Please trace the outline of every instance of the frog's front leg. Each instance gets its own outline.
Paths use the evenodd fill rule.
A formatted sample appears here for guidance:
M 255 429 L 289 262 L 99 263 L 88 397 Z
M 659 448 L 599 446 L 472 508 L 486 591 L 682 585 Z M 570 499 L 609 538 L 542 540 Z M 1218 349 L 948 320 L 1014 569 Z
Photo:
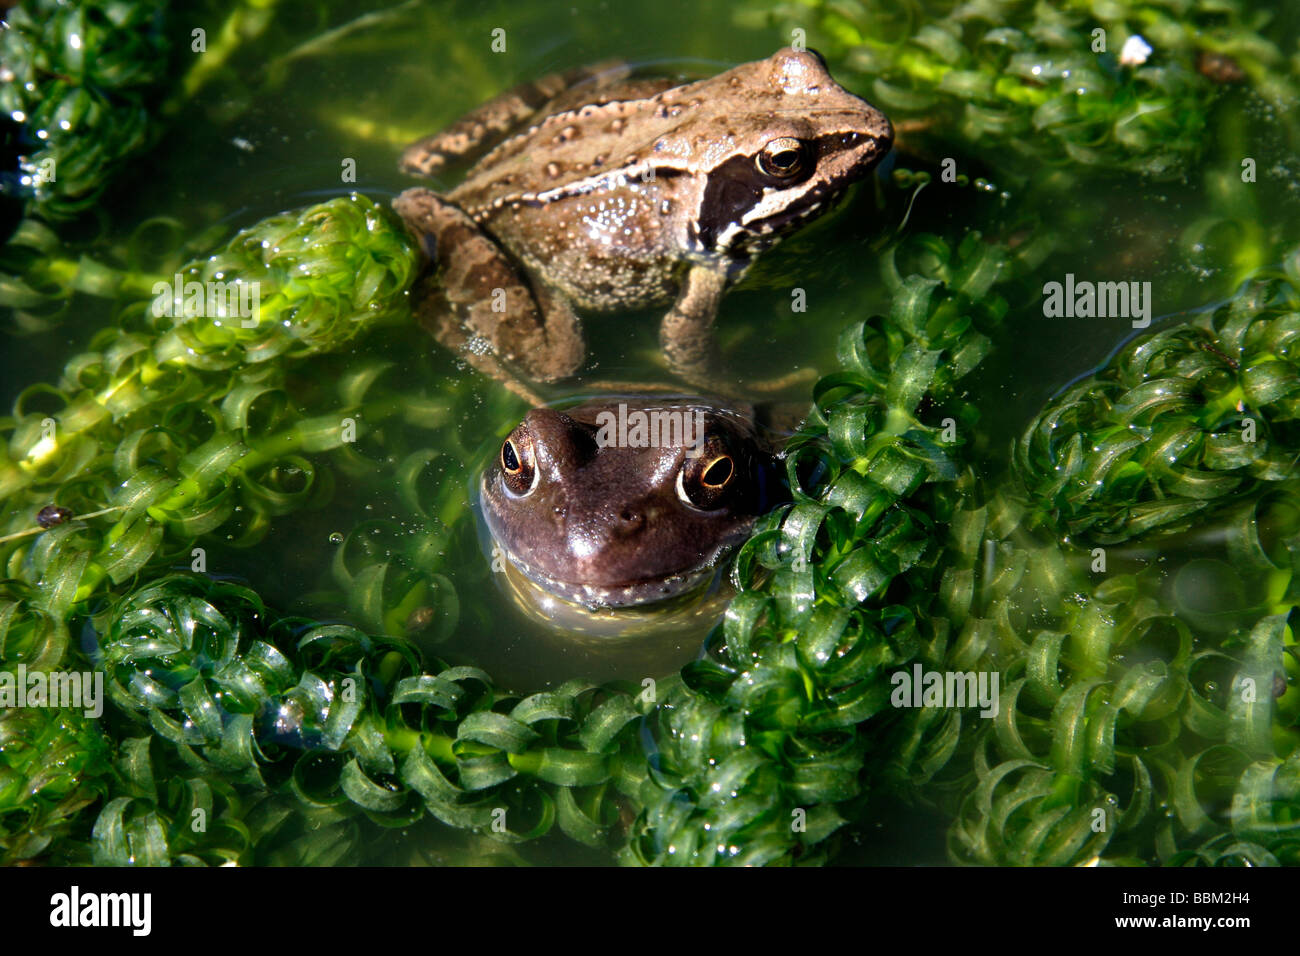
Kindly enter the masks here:
M 522 370 L 529 379 L 548 382 L 571 376 L 583 362 L 585 348 L 578 321 L 567 302 L 546 290 L 533 290 L 496 243 L 461 210 L 425 188 L 407 189 L 393 201 L 395 210 L 422 241 L 436 272 L 422 283 L 415 309 L 418 319 L 444 345 L 460 353 L 467 362 L 531 400 L 537 399 L 505 366 L 502 361 Z
M 694 264 L 687 272 L 673 307 L 663 318 L 660 329 L 661 348 L 672 372 L 684 380 L 699 387 L 717 389 L 719 365 L 713 327 L 721 299 L 728 282 L 725 272 L 715 267 Z

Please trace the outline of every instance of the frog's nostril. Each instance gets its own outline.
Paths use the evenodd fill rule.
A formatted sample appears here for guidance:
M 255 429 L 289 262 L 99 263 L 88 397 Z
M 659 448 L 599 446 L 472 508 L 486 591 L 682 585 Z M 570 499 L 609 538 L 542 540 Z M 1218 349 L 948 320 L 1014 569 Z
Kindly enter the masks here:
M 619 515 L 619 531 L 625 534 L 636 532 L 642 528 L 645 524 L 645 516 L 643 512 L 637 509 L 631 508 L 624 508 Z

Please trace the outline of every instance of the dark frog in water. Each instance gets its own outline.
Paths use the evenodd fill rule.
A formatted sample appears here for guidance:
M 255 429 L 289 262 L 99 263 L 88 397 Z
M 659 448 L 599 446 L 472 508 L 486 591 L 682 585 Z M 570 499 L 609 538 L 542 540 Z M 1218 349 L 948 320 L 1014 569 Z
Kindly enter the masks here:
M 719 568 L 724 558 L 747 537 L 757 516 L 786 497 L 779 460 L 750 410 L 691 400 L 630 399 L 586 404 L 563 410 L 536 408 L 510 433 L 481 477 L 481 511 L 492 540 L 497 569 L 506 572 L 514 594 L 532 615 L 587 633 L 627 635 L 640 609 L 662 619 L 665 604 L 701 618 L 715 614 Z
M 722 293 L 743 276 L 757 255 L 795 228 L 822 213 L 850 185 L 866 176 L 892 145 L 893 132 L 887 117 L 837 84 L 814 52 L 785 49 L 764 60 L 743 64 L 712 78 L 679 86 L 669 79 L 630 79 L 626 66 L 608 65 L 553 75 L 503 94 L 447 129 L 408 148 L 402 168 L 426 177 L 493 146 L 448 194 L 411 188 L 394 205 L 422 241 L 437 270 L 421 287 L 416 308 L 420 320 L 437 338 L 482 370 L 526 393 L 514 376 L 549 382 L 572 375 L 585 359 L 584 336 L 574 309 L 605 313 L 673 304 L 660 324 L 661 347 L 673 373 L 702 388 L 717 390 L 712 327 Z

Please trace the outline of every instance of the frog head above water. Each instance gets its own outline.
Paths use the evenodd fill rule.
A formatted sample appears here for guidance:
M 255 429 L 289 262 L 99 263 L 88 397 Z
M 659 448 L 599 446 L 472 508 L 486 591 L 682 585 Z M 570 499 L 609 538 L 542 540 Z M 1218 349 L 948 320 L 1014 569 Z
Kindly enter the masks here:
M 485 470 L 480 483 L 483 518 L 494 542 L 517 573 L 525 577 L 541 595 L 596 610 L 642 607 L 695 592 L 715 577 L 720 560 L 747 536 L 756 518 L 783 494 L 776 459 L 748 414 L 741 411 L 697 401 L 631 400 L 584 405 L 562 411 L 534 408 L 503 442 L 496 458 Z
M 785 49 L 767 59 L 741 65 L 699 86 L 710 98 L 718 86 L 722 89 L 708 122 L 687 122 L 657 138 L 652 148 L 656 170 L 697 175 L 695 210 L 683 247 L 703 256 L 727 256 L 744 262 L 808 220 L 820 214 L 852 184 L 864 178 L 892 147 L 893 127 L 881 112 L 837 84 L 816 52 Z

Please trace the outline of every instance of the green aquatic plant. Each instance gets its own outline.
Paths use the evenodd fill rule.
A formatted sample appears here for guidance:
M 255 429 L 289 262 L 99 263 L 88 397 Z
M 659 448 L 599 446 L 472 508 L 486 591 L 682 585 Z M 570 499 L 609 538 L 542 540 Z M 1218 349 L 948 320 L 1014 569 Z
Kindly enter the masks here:
M 279 834 L 260 849 L 243 817 L 246 808 L 297 802 L 347 831 L 359 814 L 388 826 L 406 825 L 426 812 L 445 823 L 514 839 L 539 836 L 554 826 L 585 844 L 617 845 L 619 812 L 639 810 L 631 858 L 672 860 L 668 846 L 696 834 L 683 862 L 810 859 L 841 819 L 833 805 L 854 799 L 869 737 L 852 729 L 871 714 L 888 665 L 917 652 L 916 625 L 899 628 L 905 608 L 859 614 L 851 608 L 901 574 L 934 576 L 930 487 L 957 475 L 937 431 L 914 416 L 917 404 L 949 401 L 953 383 L 977 364 L 1006 305 L 988 292 L 1007 261 L 998 248 L 971 237 L 957 250 L 934 238 L 909 246 L 908 263 L 933 275 L 903 278 L 889 258 L 888 280 L 898 293 L 895 313 L 849 331 L 841 345 L 845 371 L 825 381 L 790 468 L 799 481 L 813 481 L 792 511 L 775 514 L 737 562 L 742 591 L 724 629 L 730 649 L 661 687 L 662 700 L 578 681 L 525 698 L 502 690 L 479 669 L 426 663 L 395 625 L 411 602 L 400 598 L 370 620 L 379 633 L 275 617 L 248 589 L 186 577 L 158 579 L 130 592 L 122 586 L 221 527 L 255 541 L 275 515 L 303 507 L 325 467 L 304 456 L 346 453 L 338 426 L 354 400 L 328 418 L 302 418 L 262 439 L 251 433 L 254 400 L 270 388 L 287 392 L 286 357 L 342 344 L 384 312 L 359 303 L 395 301 L 409 279 L 410 247 L 375 207 L 356 196 L 262 223 L 183 275 L 221 275 L 233 284 L 262 276 L 276 320 L 245 330 L 224 319 L 151 315 L 122 346 L 132 364 L 79 355 L 69 364 L 52 448 L 42 449 L 41 423 L 20 398 L 3 490 L 9 511 L 6 666 L 65 666 L 76 659 L 67 624 L 90 617 L 114 712 L 147 722 L 148 736 L 117 728 L 102 745 L 117 752 L 75 783 L 106 798 L 90 840 L 68 837 L 50 853 L 56 858 L 148 862 L 288 859 Z M 755 657 L 775 689 L 814 680 L 820 689 L 794 713 L 795 700 L 753 713 L 753 732 L 770 750 L 763 771 L 733 778 L 739 800 L 710 797 L 710 750 L 681 748 L 679 732 L 701 718 L 744 722 L 759 698 L 726 693 L 724 685 L 742 686 L 741 652 Z M 20 525 L 58 486 L 60 504 L 124 512 L 24 537 Z M 801 656 L 791 641 L 808 618 L 797 594 L 815 589 L 819 626 Z M 299 493 L 267 488 L 262 466 L 289 461 L 300 474 Z M 126 477 L 115 497 L 89 500 L 69 493 L 107 485 L 93 477 L 107 467 Z M 372 422 L 399 407 L 368 390 L 374 372 L 362 370 L 365 417 Z M 709 831 L 746 842 L 744 854 L 705 852 L 699 837 Z M 632 727 L 653 712 L 659 751 L 649 762 Z M 773 822 L 771 802 L 811 812 L 808 828 Z M 184 445 L 174 426 L 207 419 L 217 433 Z M 694 817 L 663 816 L 689 792 L 701 803 Z M 187 822 L 198 808 L 224 823 L 197 833 Z M 4 827 L 8 853 L 23 853 L 15 823 Z M 826 763 L 825 741 L 837 733 L 838 770 Z M 872 646 L 888 631 L 896 635 L 897 655 Z M 0 823 L 32 818 L 19 799 Z M 836 529 L 824 553 L 816 538 L 819 523 Z M 207 416 L 175 418 L 185 405 L 211 407 Z M 851 650 L 851 666 L 832 653 L 832 637 Z M 733 771 L 757 752 L 741 747 L 727 766 Z M 419 423 L 421 408 L 405 398 L 399 408 Z M 108 441 L 120 444 L 114 455 L 90 453 Z M 158 413 L 171 427 L 146 424 Z
M 850 325 L 786 458 L 795 501 L 766 517 L 734 561 L 736 596 L 700 659 L 652 687 L 567 682 L 542 693 L 515 693 L 475 666 L 449 666 L 426 650 L 455 628 L 461 609 L 446 577 L 468 508 L 454 480 L 421 484 L 441 457 L 470 458 L 456 433 L 474 399 L 453 379 L 430 393 L 397 381 L 386 356 L 338 354 L 408 331 L 404 295 L 417 267 L 414 246 L 387 211 L 356 195 L 269 219 L 174 272 L 80 254 L 29 217 L 4 253 L 0 301 L 26 309 L 80 292 L 132 303 L 68 362 L 60 382 L 26 388 L 1 426 L 8 442 L 0 467 L 0 671 L 96 668 L 109 687 L 104 720 L 53 707 L 0 712 L 0 860 L 125 864 L 297 864 L 353 861 L 423 817 L 496 840 L 519 843 L 557 832 L 635 864 L 821 863 L 881 790 L 945 804 L 954 860 L 987 863 L 1296 863 L 1298 655 L 1288 619 L 1295 597 L 1295 255 L 1221 308 L 1128 345 L 1108 368 L 1051 401 L 1018 446 L 1011 484 L 990 489 L 975 478 L 989 452 L 964 389 L 1010 307 L 1033 298 L 1019 281 L 1041 262 L 1051 238 L 1016 227 L 1004 242 L 917 234 L 882 254 L 889 310 Z M 1167 178 L 1201 150 L 1209 106 L 1238 79 L 1269 103 L 1285 103 L 1291 80 L 1240 4 L 1126 3 L 935 3 L 921 24 L 848 3 L 750 8 L 814 30 L 810 40 L 857 75 L 857 90 L 891 111 L 912 142 L 954 144 L 1012 176 L 1045 169 L 1048 187 L 1077 182 L 1065 164 Z M 205 549 L 249 547 L 329 501 L 339 480 L 395 484 L 404 519 L 364 520 L 337 536 L 332 591 L 311 595 L 312 617 L 279 613 L 254 588 L 200 573 Z M 1241 574 L 1232 614 L 1189 600 L 1195 579 L 1169 581 L 1151 554 L 1215 521 L 1228 559 Z M 996 673 L 1004 679 L 996 718 L 967 709 L 895 706 L 892 676 L 909 667 Z M 1280 238 L 1246 222 L 1258 211 L 1232 185 L 1232 163 L 1212 173 L 1216 236 L 1242 236 L 1233 270 L 1256 273 Z M 76 212 L 142 140 L 68 141 L 59 146 L 91 158 L 66 201 L 51 193 L 49 217 Z M 267 3 L 241 5 L 174 95 L 189 98 L 266 18 Z M 1149 64 L 1119 65 L 1115 51 L 1135 31 L 1156 47 Z M 256 287 L 259 321 L 208 305 L 210 287 L 229 305 Z M 37 512 L 54 503 L 80 517 L 39 531 Z M 148 86 L 148 67 L 95 81 Z M 1091 27 L 1106 29 L 1109 54 L 1090 52 Z M 197 283 L 204 307 L 188 309 L 186 283 Z M 92 31 L 97 51 L 118 42 Z
M 58 386 L 34 386 L 18 396 L 14 415 L 0 421 L 7 442 L 0 466 L 0 499 L 5 503 L 0 548 L 6 579 L 0 583 L 0 650 L 7 669 L 53 670 L 67 664 L 73 651 L 69 623 L 82 617 L 92 602 L 119 589 L 144 569 L 190 562 L 196 538 L 222 526 L 234 543 L 252 544 L 265 534 L 272 516 L 307 505 L 330 480 L 304 454 L 343 446 L 348 416 L 369 413 L 361 434 L 391 416 L 427 424 L 444 410 L 406 398 L 381 397 L 375 363 L 356 364 L 334 384 L 331 414 L 310 416 L 282 401 L 294 357 L 337 349 L 400 312 L 415 266 L 415 252 L 393 215 L 360 197 L 337 199 L 292 216 L 272 217 L 236 236 L 219 252 L 180 271 L 183 277 L 206 278 L 236 272 L 241 283 L 256 283 L 262 303 L 259 319 L 246 329 L 237 317 L 156 314 L 155 301 L 138 305 L 122 325 L 101 330 L 87 351 L 72 357 Z M 0 719 L 9 742 L 3 758 L 11 771 L 54 773 L 59 747 L 38 746 L 48 727 L 7 708 Z M 0 809 L 0 844 L 10 853 L 44 797 L 11 787 Z M 87 517 L 41 531 L 36 516 L 50 504 Z M 65 731 L 82 739 L 95 733 L 70 716 Z
M 965 797 L 949 841 L 955 859 L 988 864 L 1058 864 L 1090 861 L 1228 864 L 1300 864 L 1300 645 L 1292 628 L 1300 567 L 1296 418 L 1299 390 L 1292 345 L 1300 325 L 1300 254 L 1292 252 L 1282 267 L 1259 275 L 1232 301 L 1179 325 L 1136 339 L 1099 372 L 1064 390 L 1036 418 L 1015 449 L 1015 484 L 959 522 L 974 527 L 995 559 L 984 577 L 969 562 L 963 586 L 947 588 L 949 608 L 966 615 L 972 649 L 960 665 L 997 667 L 1005 676 L 1000 715 L 974 744 L 974 787 Z M 1161 555 L 1180 552 L 1209 548 L 1219 557 L 1186 561 L 1170 582 Z M 1225 592 L 1218 606 L 1202 604 L 1216 589 Z
M 955 396 L 955 385 L 980 362 L 1008 305 L 993 285 L 1009 279 L 1011 261 L 1004 250 L 973 235 L 955 249 L 936 237 L 922 237 L 915 245 L 923 274 L 900 275 L 895 264 L 906 249 L 886 257 L 886 281 L 895 293 L 891 313 L 847 328 L 839 343 L 840 370 L 817 383 L 810 420 L 788 446 L 788 471 L 795 501 L 763 518 L 736 559 L 734 578 L 740 588 L 705 658 L 683 669 L 683 682 L 655 713 L 654 788 L 643 788 L 644 809 L 625 855 L 636 862 L 691 865 L 719 863 L 751 864 L 824 860 L 829 837 L 856 814 L 873 780 L 926 774 L 943 765 L 957 740 L 962 714 L 928 712 L 908 721 L 890 707 L 891 674 L 904 664 L 941 660 L 947 627 L 927 600 L 939 581 L 942 537 L 965 470 L 957 434 L 973 425 L 973 411 Z
M 75 523 L 7 542 L 5 663 L 50 667 L 77 661 L 67 627 L 89 617 L 114 716 L 107 734 L 71 720 L 2 722 L 14 745 L 6 750 L 12 782 L 35 774 L 41 742 L 52 752 L 84 754 L 36 793 L 9 786 L 3 846 L 12 859 L 43 851 L 51 858 L 103 862 L 327 862 L 354 845 L 363 818 L 387 827 L 407 826 L 423 815 L 503 840 L 547 834 L 553 827 L 590 846 L 621 847 L 628 862 L 679 864 L 816 862 L 833 850 L 832 835 L 859 814 L 873 787 L 914 788 L 941 773 L 959 782 L 968 756 L 974 782 L 952 837 L 959 860 L 1064 862 L 1109 853 L 1106 858 L 1288 859 L 1286 713 L 1272 711 L 1274 676 L 1293 641 L 1284 623 L 1286 583 L 1248 641 L 1207 645 L 1165 607 L 1150 575 L 1119 575 L 1086 594 L 1066 554 L 1025 537 L 1064 521 L 1051 491 L 981 506 L 964 455 L 974 413 L 954 387 L 984 356 L 1007 305 L 996 290 L 1016 276 L 1016 262 L 1002 249 L 970 235 L 959 247 L 921 236 L 886 256 L 886 284 L 895 292 L 891 314 L 856 324 L 841 339 L 841 371 L 824 378 L 787 461 L 796 501 L 765 518 L 734 564 L 739 590 L 707 653 L 654 692 L 569 682 L 553 690 L 521 697 L 473 667 L 447 667 L 418 653 L 383 614 L 375 631 L 279 616 L 249 589 L 184 575 L 123 587 L 158 548 L 150 536 L 125 551 L 135 565 L 106 564 L 94 532 Z M 350 342 L 357 300 L 331 270 L 323 300 L 332 310 L 301 305 L 292 318 L 321 334 L 282 333 L 281 363 L 257 361 L 269 346 L 258 330 L 150 315 L 134 347 L 161 374 L 160 356 L 187 373 L 222 383 L 224 400 L 248 409 L 237 375 L 288 365 L 302 342 Z M 363 199 L 338 200 L 236 237 L 223 255 L 252 254 L 238 266 L 270 269 L 259 251 L 297 246 L 307 222 L 338 240 L 339 255 L 390 263 L 383 271 L 389 301 L 410 277 L 407 244 Z M 1284 352 L 1296 291 L 1290 272 L 1261 278 L 1258 288 L 1222 308 L 1208 349 L 1181 330 L 1158 333 L 1117 358 L 1115 369 L 1131 368 L 1139 355 L 1207 356 L 1232 370 L 1230 344 Z M 208 440 L 158 495 L 141 497 L 140 511 L 184 542 L 232 519 L 229 503 L 213 504 L 257 472 L 241 465 L 259 446 L 245 438 L 247 452 Z M 1001 719 L 983 726 L 959 709 L 891 707 L 891 676 L 901 665 L 995 669 L 1007 676 Z M 1283 833 L 1245 848 L 1203 811 L 1194 819 L 1198 787 L 1213 767 L 1214 787 L 1230 763 L 1240 775 L 1233 819 L 1257 838 L 1271 826 Z M 110 459 L 84 455 L 67 442 L 44 464 L 75 487 Z M 300 419 L 275 453 L 343 454 L 342 442 L 300 438 L 326 428 Z M 1213 429 L 1234 389 L 1214 377 L 1214 391 L 1176 408 Z M 1251 390 L 1270 437 L 1288 421 L 1284 390 Z M 1228 687 L 1245 677 L 1269 691 L 1244 706 L 1205 688 L 1208 673 Z M 1166 787 L 1187 829 L 1201 840 L 1193 847 L 1150 809 Z M 1034 633 L 1022 617 L 1031 598 L 1058 608 L 1059 627 Z M 1117 753 L 1135 768 L 1122 806 L 1112 789 Z M 302 497 L 271 497 L 263 521 L 305 503 Z M 343 238 L 377 232 L 378 248 L 354 254 Z M 991 580 L 978 572 L 988 540 L 1000 550 Z M 1140 483 L 1110 485 L 1105 501 L 1142 495 Z M 1133 832 L 1110 847 L 1108 829 L 1092 830 L 1095 809 L 1119 832 Z M 100 394 L 146 395 L 71 375 Z M 1180 382 L 1189 369 L 1178 363 L 1145 367 Z M 150 401 L 124 402 L 122 420 L 147 415 Z M 1212 741 L 1176 763 L 1192 732 Z M 1079 446 L 1058 423 L 1056 449 Z M 182 329 L 200 358 L 171 344 Z M 96 611 L 86 602 L 97 592 L 111 600 Z M 366 282 L 367 269 L 348 265 L 352 281 Z M 1220 486 L 1240 508 L 1238 484 Z M 11 480 L 9 497 L 33 490 Z
M 635 779 L 640 760 L 620 753 L 616 741 L 639 712 L 631 696 L 574 681 L 526 698 L 502 692 L 481 669 L 423 661 L 409 640 L 372 637 L 346 625 L 320 625 L 271 615 L 249 589 L 187 577 L 163 579 L 128 596 L 109 613 L 101 648 L 112 701 L 149 723 L 158 739 L 175 749 L 167 758 L 186 778 L 231 780 L 248 789 L 290 795 L 307 809 L 331 808 L 342 819 L 361 813 L 385 827 L 408 826 L 426 812 L 453 827 L 491 832 L 508 841 L 540 836 L 556 823 L 573 838 L 599 846 L 609 835 L 611 802 L 602 796 L 612 780 Z M 169 806 L 150 793 L 146 806 L 118 804 L 148 832 L 172 834 L 186 829 L 188 804 Z M 131 839 L 112 848 L 97 839 L 95 851 L 99 859 L 118 861 L 131 851 Z M 176 852 L 168 838 L 155 846 L 155 860 Z M 182 844 L 204 842 L 212 854 L 211 839 L 184 832 Z
M 90 0 L 76 4 L 55 0 L 30 0 L 5 12 L 6 29 L 0 31 L 0 112 L 23 128 L 27 146 L 20 150 L 18 171 L 7 173 L 3 193 L 28 198 L 43 217 L 62 220 L 85 210 L 96 201 L 114 170 L 146 144 L 153 129 L 150 111 L 161 101 L 163 81 L 169 73 L 171 40 L 163 26 L 164 5 Z
M 1229 304 L 1195 317 L 1190 323 L 1162 330 L 1125 349 L 1103 372 L 1076 383 L 1041 412 L 1017 446 L 1015 462 L 1037 520 L 1064 528 L 1074 539 L 1113 544 L 1154 529 L 1174 531 L 1205 520 L 1222 501 L 1234 502 L 1264 485 L 1292 478 L 1300 452 L 1300 375 L 1295 346 L 1300 333 L 1300 259 L 1293 255 L 1279 274 L 1259 276 Z
M 182 3 L 130 0 L 24 0 L 4 10 L 4 29 L 0 30 L 0 113 L 12 126 L 5 129 L 6 168 L 0 168 L 0 196 L 23 204 L 38 217 L 53 222 L 71 219 L 93 208 L 118 173 L 166 131 L 163 115 L 176 116 L 233 57 L 266 29 L 277 0 L 241 0 L 236 4 Z
M 20 710 L 7 709 L 0 721 L 0 865 L 41 858 L 60 859 L 62 841 L 86 825 L 81 818 L 110 791 L 112 746 L 96 723 L 77 710 L 39 707 Z
M 393 214 L 355 195 L 331 201 L 298 214 L 270 218 L 233 238 L 222 251 L 182 269 L 176 296 L 187 296 L 192 282 L 206 303 L 219 282 L 223 307 L 234 302 L 242 288 L 258 289 L 260 312 L 251 319 L 240 318 L 236 306 L 211 316 L 171 309 L 173 284 L 117 327 L 105 329 L 91 342 L 91 349 L 71 359 L 58 387 L 35 386 L 20 393 L 0 473 L 0 493 L 10 506 L 4 531 L 12 534 L 30 526 L 38 509 L 56 500 L 78 512 L 119 509 L 118 522 L 103 535 L 103 563 L 91 562 L 68 583 L 83 601 L 97 580 L 126 578 L 140 567 L 139 537 L 158 538 L 169 520 L 191 533 L 221 522 L 235 504 L 230 490 L 237 475 L 248 485 L 280 455 L 340 444 L 340 416 L 245 444 L 257 399 L 283 390 L 285 368 L 266 364 L 274 356 L 293 357 L 339 349 L 363 331 L 401 314 L 405 290 L 414 277 L 415 252 Z M 4 545 L 11 574 L 33 583 L 50 562 L 60 564 L 58 546 L 43 551 L 36 567 L 17 572 L 30 556 L 28 541 Z M 207 440 L 194 448 L 175 428 L 181 421 L 209 421 Z M 108 464 L 124 484 L 89 479 Z M 55 528 L 56 537 L 85 534 L 86 528 Z

